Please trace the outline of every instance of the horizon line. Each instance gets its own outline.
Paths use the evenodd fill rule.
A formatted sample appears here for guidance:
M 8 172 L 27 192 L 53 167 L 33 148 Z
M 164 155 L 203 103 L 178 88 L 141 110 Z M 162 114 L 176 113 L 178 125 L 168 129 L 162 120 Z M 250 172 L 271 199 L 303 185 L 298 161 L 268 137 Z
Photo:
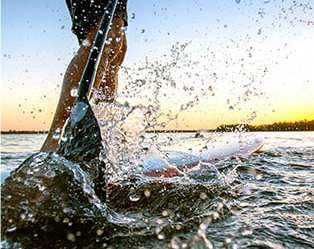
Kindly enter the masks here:
M 277 124 L 287 124 L 296 125 L 302 123 L 314 123 L 314 119 L 310 120 L 305 119 L 303 120 L 296 121 L 290 122 L 284 121 L 276 122 L 269 124 L 252 125 L 250 124 L 222 124 L 213 129 L 168 129 L 156 130 L 158 129 L 152 130 L 148 130 L 145 132 L 192 132 L 209 131 L 207 132 L 213 131 L 217 131 L 219 128 L 224 126 L 227 127 L 245 125 L 243 126 L 260 127 L 271 126 Z M 37 133 L 40 134 L 44 134 L 48 133 L 48 130 L 1 130 L 1 134 L 28 134 L 32 133 L 33 134 Z

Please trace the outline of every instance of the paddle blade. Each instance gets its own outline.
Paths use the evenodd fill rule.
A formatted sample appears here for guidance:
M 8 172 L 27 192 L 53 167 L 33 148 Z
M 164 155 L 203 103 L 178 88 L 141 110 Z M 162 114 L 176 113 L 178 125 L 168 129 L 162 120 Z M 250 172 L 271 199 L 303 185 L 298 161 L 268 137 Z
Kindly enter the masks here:
M 90 105 L 86 99 L 77 99 L 74 104 L 71 114 L 65 125 L 62 135 L 59 147 L 57 153 L 73 161 L 88 161 L 98 156 L 102 148 L 101 139 L 101 135 L 97 120 L 96 119 Z

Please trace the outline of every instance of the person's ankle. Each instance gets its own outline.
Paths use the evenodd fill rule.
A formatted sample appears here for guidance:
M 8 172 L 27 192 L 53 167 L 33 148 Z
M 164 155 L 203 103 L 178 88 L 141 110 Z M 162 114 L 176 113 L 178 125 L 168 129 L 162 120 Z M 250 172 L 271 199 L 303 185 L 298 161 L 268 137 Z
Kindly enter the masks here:
M 59 144 L 59 138 L 48 133 L 48 134 L 40 150 L 40 151 L 45 152 L 56 152 L 58 148 Z

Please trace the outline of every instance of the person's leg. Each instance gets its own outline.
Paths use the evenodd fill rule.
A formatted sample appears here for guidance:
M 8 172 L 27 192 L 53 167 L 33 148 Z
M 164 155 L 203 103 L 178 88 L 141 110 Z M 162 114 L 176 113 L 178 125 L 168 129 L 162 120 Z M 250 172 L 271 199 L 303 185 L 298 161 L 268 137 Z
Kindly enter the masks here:
M 110 46 L 105 47 L 103 52 L 104 54 L 101 58 L 99 64 L 95 77 L 94 85 L 93 90 L 93 97 L 96 103 L 100 101 L 111 102 L 114 100 L 118 85 L 118 71 L 124 59 L 126 52 L 127 48 L 126 37 L 125 33 L 123 29 L 124 25 L 124 21 L 119 18 L 114 18 L 113 23 L 109 32 L 108 37 L 110 37 Z
M 75 90 L 78 86 L 79 82 L 89 55 L 90 47 L 81 45 L 77 53 L 71 61 L 66 71 L 64 76 L 63 83 L 58 103 L 48 134 L 44 143 L 42 146 L 41 151 L 56 151 L 61 133 L 62 128 L 66 120 L 69 117 L 75 98 L 76 97 L 71 95 L 71 91 Z
M 66 120 L 69 116 L 76 96 L 71 96 L 71 90 L 77 88 L 86 65 L 91 47 L 98 29 L 98 25 L 88 33 L 86 39 L 80 47 L 77 53 L 71 61 L 65 73 L 61 93 L 55 114 L 52 123 L 45 141 L 41 148 L 41 151 L 50 151 L 54 152 L 57 150 L 62 128 Z M 119 52 L 122 47 L 119 43 L 119 39 L 115 39 L 119 36 L 113 32 L 119 32 L 123 33 L 120 18 L 114 18 L 108 35 L 109 39 L 114 36 L 114 41 L 106 45 L 104 49 L 105 53 L 101 56 L 100 65 L 102 69 L 98 68 L 95 78 L 94 87 L 101 88 L 103 84 L 100 82 L 103 76 L 108 64 L 108 55 L 111 59 L 109 61 L 112 62 L 115 57 L 115 54 L 120 54 Z M 114 96 L 114 92 L 108 92 L 109 96 Z M 115 85 L 115 80 L 107 80 Z M 115 87 L 109 86 L 109 89 L 115 89 Z

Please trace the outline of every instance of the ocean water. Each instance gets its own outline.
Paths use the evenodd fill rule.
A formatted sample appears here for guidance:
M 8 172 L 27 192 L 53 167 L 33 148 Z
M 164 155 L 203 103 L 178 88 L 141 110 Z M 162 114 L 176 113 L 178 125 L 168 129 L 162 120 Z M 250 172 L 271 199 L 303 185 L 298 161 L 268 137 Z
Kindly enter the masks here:
M 198 175 L 191 178 L 187 177 L 153 180 L 149 180 L 143 177 L 137 180 L 136 186 L 125 183 L 120 185 L 118 189 L 112 188 L 108 195 L 108 205 L 118 212 L 125 214 L 134 219 L 127 230 L 117 228 L 111 233 L 102 236 L 105 226 L 97 235 L 97 241 L 94 237 L 84 241 L 93 248 L 253 248 L 271 248 L 275 249 L 288 248 L 294 249 L 309 248 L 314 248 L 314 132 L 266 132 L 257 134 L 265 136 L 265 145 L 259 153 L 242 156 L 217 162 L 220 173 L 228 179 L 233 178 L 230 182 L 213 181 L 211 171 L 205 171 Z M 31 134 L 23 135 L 1 134 L 1 175 L 5 176 L 9 172 L 20 165 L 27 157 L 38 151 L 45 137 L 43 134 Z M 175 142 L 184 140 L 195 135 L 192 133 L 160 133 L 157 137 L 159 143 Z M 150 203 L 143 201 L 148 196 L 152 198 Z M 67 248 L 81 248 L 72 244 Z M 205 133 L 204 136 L 211 136 L 211 133 Z M 147 134 L 152 137 L 157 134 Z

